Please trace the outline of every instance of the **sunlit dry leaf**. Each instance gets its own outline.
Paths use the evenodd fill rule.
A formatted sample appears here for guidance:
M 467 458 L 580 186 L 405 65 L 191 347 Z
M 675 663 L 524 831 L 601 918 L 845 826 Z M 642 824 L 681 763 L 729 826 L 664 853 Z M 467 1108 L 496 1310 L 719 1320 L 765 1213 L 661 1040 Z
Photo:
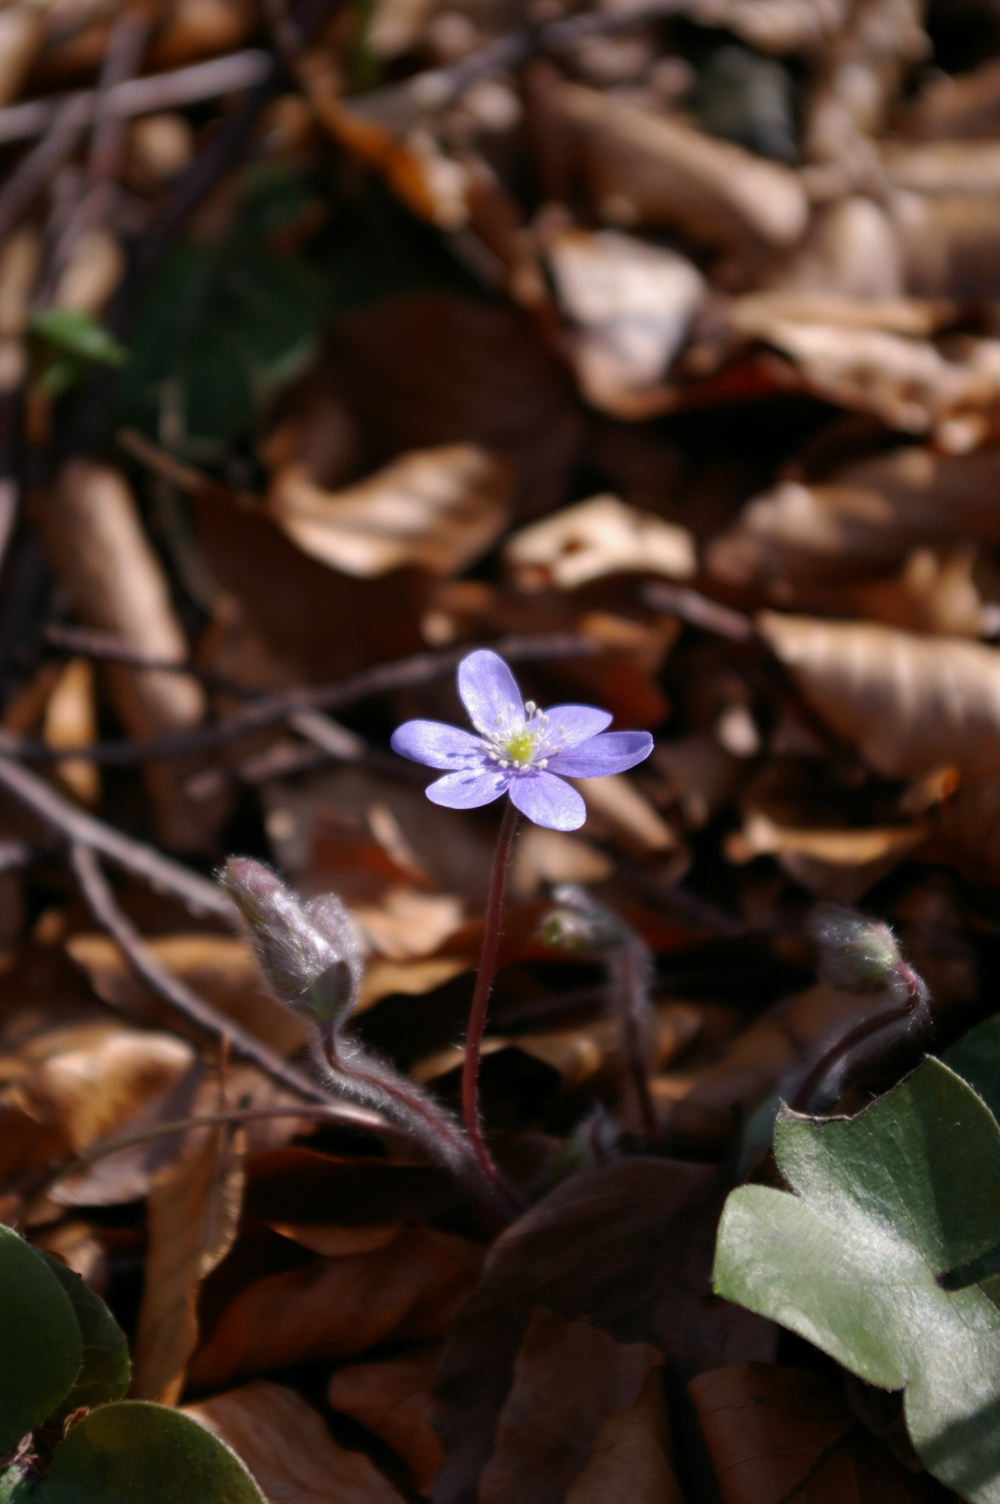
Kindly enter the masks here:
M 559 1504 L 587 1463 L 596 1440 L 609 1417 L 631 1409 L 639 1402 L 650 1373 L 662 1365 L 662 1355 L 647 1343 L 620 1344 L 599 1328 L 580 1321 L 571 1321 L 539 1306 L 534 1312 L 514 1362 L 513 1383 L 498 1420 L 494 1451 L 482 1474 L 477 1495 L 482 1504 L 503 1504 L 514 1497 L 525 1504 Z M 619 1478 L 611 1495 L 633 1499 L 639 1504 L 652 1496 L 633 1492 L 626 1477 Z M 650 1438 L 654 1446 L 660 1444 L 664 1476 L 672 1477 L 661 1448 L 667 1426 L 661 1412 L 658 1435 Z M 669 1504 L 670 1492 L 654 1496 L 663 1504 Z
M 764 854 L 775 854 L 784 868 L 812 893 L 844 903 L 854 901 L 924 841 L 926 831 L 917 823 L 858 828 L 800 827 L 781 825 L 761 809 L 749 809 L 739 836 L 727 844 L 727 851 L 733 861 L 742 862 Z
M 759 303 L 753 310 L 746 304 L 735 311 L 736 327 L 780 351 L 791 362 L 805 388 L 830 401 L 879 416 L 889 426 L 910 433 L 932 432 L 942 447 L 953 452 L 967 452 L 995 433 L 994 410 L 1000 385 L 1000 342 L 957 334 L 934 344 L 876 328 L 847 327 L 766 314 Z
M 448 575 L 465 567 L 494 541 L 503 526 L 510 485 L 508 468 L 475 446 L 458 444 L 406 453 L 360 483 L 332 493 L 315 484 L 300 465 L 293 463 L 275 473 L 268 502 L 273 516 L 301 548 L 339 571 L 363 578 L 375 578 L 402 567 L 423 569 L 433 574 Z
M 97 739 L 97 717 L 93 665 L 87 659 L 77 658 L 69 661 L 64 667 L 52 691 L 46 707 L 43 734 L 48 744 L 54 747 L 85 746 Z M 96 765 L 83 759 L 66 759 L 59 764 L 57 771 L 60 782 L 83 804 L 92 806 L 98 801 L 101 785 L 100 774 Z
M 443 1447 L 432 1426 L 433 1412 L 432 1387 L 440 1355 L 440 1347 L 417 1348 L 399 1357 L 380 1362 L 353 1364 L 339 1368 L 331 1378 L 327 1393 L 331 1408 L 349 1416 L 377 1436 L 399 1457 L 408 1469 L 418 1490 L 427 1492 L 440 1464 Z
M 682 864 L 684 857 L 674 831 L 660 816 L 652 803 L 624 773 L 608 777 L 581 779 L 576 782 L 587 803 L 589 814 L 593 816 L 595 832 L 610 834 L 625 850 L 640 856 L 673 853 Z
M 916 636 L 869 623 L 843 623 L 765 612 L 758 618 L 762 632 L 808 702 L 838 736 L 854 745 L 874 770 L 889 778 L 912 778 L 938 767 L 953 767 L 970 780 L 991 775 L 1000 754 L 1000 653 L 985 645 L 958 640 Z
M 939 455 L 924 447 L 906 446 L 883 455 L 851 462 L 818 483 L 783 482 L 749 502 L 732 528 L 711 543 L 706 556 L 711 573 L 734 583 L 785 581 L 798 584 L 886 573 L 896 567 L 907 548 L 915 543 L 970 536 L 992 546 L 1000 533 L 995 504 L 996 485 L 1000 477 L 1000 458 L 995 447 L 962 456 Z
M 23 81 L 43 40 L 44 26 L 41 12 L 27 6 L 11 6 L 0 12 L 0 107 L 17 98 Z
M 841 162 L 856 170 L 865 163 L 869 138 L 881 129 L 889 105 L 909 69 L 926 55 L 929 43 L 922 27 L 923 9 L 918 0 L 870 0 L 863 6 L 848 6 L 842 25 L 832 30 L 817 58 L 817 65 L 810 82 L 803 126 L 803 153 L 809 160 Z
M 820 1377 L 808 1371 L 750 1362 L 718 1369 L 692 1379 L 689 1387 L 716 1474 L 723 1504 L 822 1504 L 841 1504 L 847 1497 L 859 1504 L 912 1504 L 927 1497 L 926 1478 L 906 1473 L 889 1452 L 862 1428 L 849 1404 Z
M 773 1349 L 772 1328 L 733 1306 L 708 1300 L 708 1274 L 722 1193 L 713 1168 L 664 1160 L 636 1159 L 586 1170 L 560 1186 L 504 1233 L 490 1251 L 480 1284 L 450 1325 L 437 1391 L 441 1408 L 440 1430 L 447 1456 L 436 1483 L 435 1504 L 466 1504 L 492 1452 L 497 1422 L 510 1386 L 516 1352 L 538 1305 L 574 1321 L 589 1321 L 622 1343 L 653 1343 L 665 1354 L 667 1378 L 686 1378 L 728 1355 L 729 1359 L 769 1358 Z
M 901 125 L 906 135 L 918 140 L 975 140 L 992 137 L 996 134 L 996 101 L 1000 83 L 1000 60 L 991 56 L 967 71 L 957 73 L 931 70 L 914 100 L 902 113 Z
M 904 269 L 897 228 L 885 207 L 862 194 L 841 197 L 815 208 L 806 237 L 780 269 L 780 292 L 747 295 L 783 298 L 796 292 L 817 294 L 821 300 L 841 299 L 843 309 L 851 308 L 856 320 L 873 301 L 898 300 L 905 290 Z M 879 322 L 873 310 L 872 322 Z
M 259 971 L 248 946 L 238 938 L 206 932 L 148 937 L 145 945 L 168 972 L 179 977 L 218 1009 L 285 1056 L 293 1053 L 305 1043 L 309 1033 L 303 1020 L 269 996 L 263 989 Z M 176 1015 L 144 985 L 114 942 L 101 934 L 84 933 L 69 937 L 67 951 L 85 971 L 98 995 L 116 1008 L 155 1024 L 178 1023 Z
M 994 201 L 1000 192 L 1000 141 L 933 141 L 916 144 L 897 140 L 882 144 L 882 154 L 890 180 L 896 188 L 929 194 L 964 194 L 981 195 Z
M 994 195 L 962 193 L 919 194 L 904 191 L 896 199 L 896 219 L 908 290 L 920 297 L 994 300 L 997 294 L 997 264 L 1000 253 L 1000 228 L 996 223 Z
M 812 0 L 695 0 L 693 15 L 703 25 L 729 27 L 753 46 L 767 53 L 812 53 L 825 46 L 840 29 L 850 8 L 849 0 L 824 0 L 821 5 Z
M 504 552 L 504 561 L 520 589 L 536 590 L 556 586 L 567 590 L 618 573 L 644 573 L 676 578 L 689 578 L 695 571 L 694 545 L 689 531 L 628 505 L 610 495 L 601 495 L 571 506 L 525 528 L 514 535 Z
M 83 232 L 72 248 L 71 255 L 61 272 L 53 300 L 53 306 L 98 317 L 118 285 L 125 270 L 125 255 L 117 237 L 111 230 L 102 226 L 96 226 Z
M 689 260 L 675 252 L 614 231 L 565 230 L 552 237 L 547 249 L 560 300 L 571 322 L 570 346 L 584 397 L 595 405 L 621 418 L 639 418 L 657 411 L 657 387 L 683 343 L 705 293 L 705 280 Z
M 456 1304 L 474 1279 L 479 1260 L 479 1249 L 462 1239 L 417 1226 L 404 1226 L 383 1246 L 309 1261 L 306 1265 L 264 1277 L 241 1291 L 222 1311 L 192 1363 L 189 1377 L 199 1386 L 212 1387 L 240 1377 L 302 1361 L 343 1359 L 357 1356 L 383 1341 L 425 1343 L 440 1339 Z
M 200 1283 L 223 1259 L 235 1240 L 243 1196 L 245 1136 L 241 1129 L 221 1126 L 192 1131 L 180 1156 L 156 1176 L 148 1203 L 148 1246 L 146 1255 L 144 1291 L 133 1353 L 133 1396 L 173 1404 L 183 1390 L 186 1363 L 198 1340 L 196 1305 Z
M 323 1419 L 294 1389 L 261 1380 L 184 1407 L 182 1411 L 226 1441 L 248 1466 L 269 1504 L 403 1504 L 403 1497 L 365 1454 L 345 1447 L 333 1439 Z
M 557 107 L 572 127 L 577 166 L 604 219 L 627 226 L 644 225 L 676 229 L 692 240 L 746 254 L 747 244 L 781 248 L 796 242 L 805 229 L 808 211 L 804 192 L 795 174 L 785 167 L 708 136 L 677 119 L 638 110 L 610 95 L 566 83 L 559 91 Z

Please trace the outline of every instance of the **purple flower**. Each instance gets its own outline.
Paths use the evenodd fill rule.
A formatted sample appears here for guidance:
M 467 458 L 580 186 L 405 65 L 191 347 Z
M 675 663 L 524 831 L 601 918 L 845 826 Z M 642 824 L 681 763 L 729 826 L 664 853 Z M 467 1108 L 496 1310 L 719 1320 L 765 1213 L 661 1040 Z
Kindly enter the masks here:
M 573 830 L 583 825 L 587 811 L 582 797 L 558 776 L 595 777 L 621 772 L 644 760 L 653 748 L 652 736 L 646 732 L 604 732 L 613 718 L 609 712 L 585 705 L 560 705 L 542 713 L 532 701 L 525 703 L 510 668 L 495 652 L 480 649 L 466 657 L 458 667 L 458 692 L 478 735 L 437 722 L 414 719 L 397 728 L 390 741 L 396 753 L 446 772 L 426 789 L 427 796 L 437 804 L 462 810 L 486 805 L 508 792 L 515 807 L 536 824 L 558 830 Z

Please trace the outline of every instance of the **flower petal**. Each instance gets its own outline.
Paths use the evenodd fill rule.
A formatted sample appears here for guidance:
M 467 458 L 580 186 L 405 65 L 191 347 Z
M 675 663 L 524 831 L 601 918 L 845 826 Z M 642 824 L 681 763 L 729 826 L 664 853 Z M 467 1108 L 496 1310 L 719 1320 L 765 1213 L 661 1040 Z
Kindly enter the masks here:
M 518 729 L 524 722 L 524 709 L 522 695 L 510 668 L 500 656 L 489 650 L 479 650 L 466 657 L 459 665 L 457 674 L 459 694 L 474 726 L 485 736 L 494 736 Z
M 649 756 L 653 746 L 652 736 L 648 732 L 622 731 L 598 735 L 576 747 L 551 756 L 548 760 L 549 771 L 565 776 L 580 777 L 598 777 L 621 772 L 634 766 Z
M 591 706 L 569 704 L 555 706 L 545 711 L 544 744 L 555 751 L 572 747 L 602 732 L 611 722 L 613 716 L 610 712 Z
M 492 802 L 501 796 L 508 786 L 510 775 L 504 771 L 477 771 L 448 773 L 429 785 L 425 791 L 428 798 L 436 804 L 455 809 L 466 809 L 478 807 Z
M 586 817 L 586 806 L 581 796 L 565 782 L 547 772 L 529 770 L 514 776 L 510 786 L 510 797 L 515 806 L 536 824 L 558 830 L 574 830 L 583 825 Z
M 391 737 L 390 745 L 397 754 L 435 768 L 456 770 L 467 769 L 475 762 L 481 762 L 485 755 L 482 740 L 468 732 L 439 722 L 423 720 L 411 720 L 398 727 Z

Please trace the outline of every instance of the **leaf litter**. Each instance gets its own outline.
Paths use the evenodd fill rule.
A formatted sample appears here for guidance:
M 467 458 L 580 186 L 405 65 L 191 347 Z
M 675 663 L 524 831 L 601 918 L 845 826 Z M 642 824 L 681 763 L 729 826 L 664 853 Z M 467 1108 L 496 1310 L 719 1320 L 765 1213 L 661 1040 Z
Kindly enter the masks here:
M 2 1219 L 88 1280 L 128 1333 L 135 1397 L 175 1406 L 229 1442 L 268 1500 L 689 1504 L 957 1498 L 922 1466 L 889 1399 L 768 1319 L 711 1293 L 712 1252 L 727 1193 L 783 1195 L 770 1144 L 780 1100 L 807 1112 L 856 1113 L 995 1012 L 1000 582 L 997 553 L 997 26 L 988 5 L 699 0 L 668 6 L 443 7 L 389 0 L 355 8 L 197 4 L 106 7 L 70 0 L 0 13 L 0 674 L 0 1099 Z M 483 646 L 502 654 L 535 704 L 605 705 L 617 728 L 654 732 L 653 756 L 627 774 L 582 780 L 584 828 L 522 831 L 515 853 L 481 1080 L 484 1118 L 500 1169 L 527 1201 L 508 1226 L 380 1111 L 328 1098 L 307 1055 L 309 1023 L 270 996 L 208 879 L 234 851 L 272 864 L 303 898 L 338 892 L 355 924 L 364 969 L 351 1046 L 427 1094 L 453 1122 L 496 823 L 492 812 L 435 809 L 388 739 L 406 719 L 456 722 L 455 666 Z M 897 996 L 819 981 L 811 915 L 829 899 L 889 922 L 930 993 L 930 1026 L 899 1016 Z

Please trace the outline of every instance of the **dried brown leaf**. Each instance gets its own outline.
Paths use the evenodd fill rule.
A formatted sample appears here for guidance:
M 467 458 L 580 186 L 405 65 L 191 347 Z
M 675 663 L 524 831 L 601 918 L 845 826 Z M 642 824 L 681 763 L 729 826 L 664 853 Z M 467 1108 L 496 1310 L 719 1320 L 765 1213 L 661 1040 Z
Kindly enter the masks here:
M 929 821 L 933 852 L 953 864 L 972 880 L 1000 884 L 1000 785 L 995 776 L 980 782 L 971 782 L 960 787 L 954 794 L 931 811 Z
M 261 1380 L 182 1408 L 184 1413 L 221 1437 L 243 1460 L 255 1478 L 269 1504 L 403 1504 L 403 1497 L 365 1454 L 345 1447 L 333 1439 L 323 1419 L 294 1389 Z
M 638 1405 L 650 1374 L 663 1365 L 658 1349 L 644 1343 L 622 1344 L 595 1326 L 570 1320 L 541 1307 L 535 1309 L 514 1363 L 513 1382 L 498 1421 L 494 1451 L 483 1472 L 477 1495 L 482 1504 L 501 1504 L 516 1498 L 520 1504 L 561 1504 L 590 1459 L 595 1442 L 609 1419 Z M 624 1476 L 616 1480 L 613 1495 L 639 1500 Z M 650 1439 L 661 1444 L 666 1430 L 661 1386 L 659 1436 Z M 667 1477 L 671 1471 L 660 1450 Z M 660 1494 L 659 1499 L 665 1504 L 670 1495 Z
M 706 292 L 705 281 L 692 263 L 678 253 L 614 231 L 592 231 L 565 230 L 552 237 L 546 249 L 561 303 L 571 321 L 570 350 L 584 399 L 619 418 L 641 418 L 665 406 L 663 392 L 657 390 L 684 342 Z
M 356 485 L 332 493 L 315 484 L 301 465 L 294 462 L 278 470 L 272 479 L 269 502 L 270 512 L 301 549 L 337 570 L 361 578 L 377 578 L 400 568 L 418 568 L 436 575 L 449 575 L 462 569 L 494 542 L 503 526 L 512 484 L 508 467 L 476 446 L 456 444 L 405 453 Z
M 441 1339 L 455 1306 L 474 1279 L 480 1251 L 465 1240 L 417 1226 L 398 1227 L 382 1246 L 309 1261 L 297 1267 L 263 1277 L 242 1290 L 225 1306 L 191 1365 L 191 1381 L 206 1388 L 272 1368 L 308 1360 L 340 1360 L 360 1355 L 382 1342 L 425 1343 Z M 217 1274 L 224 1280 L 225 1264 Z
M 349 1416 L 383 1441 L 406 1465 L 419 1492 L 427 1492 L 441 1462 L 442 1446 L 432 1426 L 433 1410 L 432 1387 L 441 1351 L 438 1346 L 411 1351 L 400 1357 L 378 1362 L 348 1365 L 339 1369 L 331 1378 L 327 1393 L 331 1408 Z
M 785 481 L 746 504 L 735 526 L 715 539 L 706 553 L 710 571 L 732 583 L 762 582 L 825 583 L 893 571 L 912 544 L 969 536 L 991 546 L 997 542 L 996 487 L 1000 474 L 1000 457 L 995 447 L 961 456 L 939 455 L 920 446 L 906 446 L 889 453 L 848 463 L 817 483 Z
M 648 1376 L 641 1394 L 632 1406 L 608 1417 L 597 1436 L 590 1458 L 567 1494 L 565 1504 L 602 1504 L 614 1497 L 626 1498 L 634 1504 L 685 1504 L 670 1460 L 661 1376 L 655 1369 Z
M 709 136 L 676 119 L 633 108 L 612 95 L 564 83 L 556 103 L 571 128 L 578 172 L 584 179 L 602 217 L 614 224 L 675 228 L 693 241 L 746 254 L 747 246 L 786 247 L 796 242 L 805 230 L 808 210 L 803 188 L 792 170 Z
M 960 640 L 917 636 L 869 623 L 845 623 L 764 612 L 759 619 L 761 631 L 807 701 L 837 735 L 853 745 L 874 770 L 888 778 L 912 778 L 940 767 L 952 767 L 971 780 L 990 776 L 1000 755 L 1000 653 L 985 645 Z
M 847 1497 L 859 1504 L 913 1504 L 938 1494 L 927 1478 L 908 1475 L 887 1450 L 862 1429 L 847 1401 L 814 1372 L 749 1362 L 723 1368 L 698 1376 L 689 1385 L 717 1478 L 723 1504 L 807 1504 L 841 1504 Z
M 630 506 L 611 495 L 599 495 L 552 514 L 515 534 L 504 551 L 504 562 L 520 590 L 553 588 L 572 589 L 609 575 L 635 573 L 659 575 L 676 580 L 690 577 L 695 571 L 694 545 L 690 533 L 684 528 L 666 522 L 655 515 Z
M 560 1186 L 505 1232 L 491 1249 L 480 1284 L 451 1323 L 439 1374 L 440 1430 L 448 1454 L 436 1483 L 435 1504 L 469 1504 L 491 1452 L 498 1418 L 509 1390 L 517 1349 L 538 1305 L 574 1321 L 588 1320 L 620 1342 L 652 1342 L 665 1354 L 667 1377 L 687 1377 L 719 1362 L 720 1355 L 765 1358 L 772 1354 L 773 1328 L 748 1313 L 710 1298 L 709 1272 L 718 1213 L 724 1191 L 712 1168 L 663 1160 L 633 1160 L 587 1170 Z
M 184 1386 L 186 1364 L 198 1341 L 197 1298 L 201 1282 L 223 1259 L 235 1240 L 242 1202 L 244 1179 L 245 1133 L 222 1125 L 191 1132 L 181 1155 L 157 1175 L 148 1201 L 148 1242 L 145 1265 L 145 1284 L 133 1354 L 133 1392 L 137 1398 L 175 1404 Z

